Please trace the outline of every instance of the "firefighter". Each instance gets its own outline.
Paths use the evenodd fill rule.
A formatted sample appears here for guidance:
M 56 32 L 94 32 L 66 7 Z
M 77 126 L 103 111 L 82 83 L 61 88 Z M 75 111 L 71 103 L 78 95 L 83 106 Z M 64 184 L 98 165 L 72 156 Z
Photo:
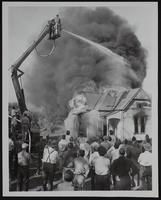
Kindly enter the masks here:
M 16 132 L 17 120 L 16 113 L 16 109 L 13 105 L 11 112 L 12 119 L 11 120 L 11 131 L 13 138 L 14 142 L 16 138 Z
M 30 128 L 30 121 L 27 113 L 26 110 L 23 114 L 22 118 L 21 119 L 22 133 L 22 140 L 24 141 L 28 141 L 29 140 Z
M 53 20 L 49 21 L 49 39 L 48 37 L 49 40 L 53 39 L 55 30 L 55 26 L 56 22 L 55 24 L 55 19 L 51 19 Z
M 55 33 L 56 37 L 60 37 L 61 35 L 61 21 L 58 14 L 57 13 L 55 20 Z

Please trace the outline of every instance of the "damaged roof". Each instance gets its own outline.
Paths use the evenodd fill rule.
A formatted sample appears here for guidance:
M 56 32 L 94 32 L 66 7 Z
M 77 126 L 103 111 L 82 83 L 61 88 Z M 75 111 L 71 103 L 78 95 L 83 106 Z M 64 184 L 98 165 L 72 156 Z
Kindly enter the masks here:
M 95 109 L 101 111 L 117 111 L 126 109 L 127 107 L 131 102 L 131 101 L 135 99 L 136 100 L 140 99 L 143 100 L 148 100 L 149 102 L 150 98 L 149 95 L 141 88 L 132 89 L 120 88 L 107 88 L 107 90 L 103 93 L 99 93 L 85 92 L 84 95 L 86 96 L 88 105 L 90 110 L 93 109 Z

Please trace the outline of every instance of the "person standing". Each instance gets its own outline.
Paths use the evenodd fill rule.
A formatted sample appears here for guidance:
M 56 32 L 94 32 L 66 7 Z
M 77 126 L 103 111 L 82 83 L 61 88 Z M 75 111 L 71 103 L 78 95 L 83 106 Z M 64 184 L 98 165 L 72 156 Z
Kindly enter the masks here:
M 68 144 L 70 142 L 71 134 L 70 136 L 70 131 L 68 130 L 67 129 L 65 138 L 67 142 Z
M 38 164 L 37 168 L 36 175 L 40 175 L 41 174 L 41 170 L 42 162 L 43 154 L 45 143 L 45 142 L 41 136 L 40 140 L 36 145 L 36 150 L 38 154 Z
M 85 153 L 84 157 L 88 163 L 89 160 L 89 157 L 91 152 L 91 148 L 88 142 L 88 141 L 84 143 L 81 143 L 79 148 L 83 150 L 84 150 Z
M 126 148 L 126 156 L 132 161 L 136 168 L 138 168 L 136 171 L 135 177 L 136 175 L 137 177 L 137 185 L 139 185 L 140 177 L 139 171 L 139 166 L 138 159 L 141 152 L 141 146 L 136 139 L 137 138 L 133 136 L 132 138 L 132 142 L 130 146 L 129 144 Z M 134 181 L 134 177 L 132 177 L 132 186 L 134 187 L 136 185 Z
M 103 156 L 106 154 L 106 148 L 102 146 L 99 146 L 98 149 L 99 157 L 94 161 L 95 175 L 95 190 L 110 190 L 110 160 L 107 158 Z
M 99 144 L 97 142 L 93 142 L 91 145 L 92 153 L 90 154 L 89 161 L 90 168 L 91 180 L 91 189 L 94 190 L 95 190 L 95 174 L 94 163 L 97 158 L 99 158 L 99 155 L 98 150 Z
M 57 13 L 55 20 L 55 32 L 56 36 L 60 36 L 61 34 L 61 21 L 58 14 Z
M 24 111 L 24 112 L 21 119 L 22 133 L 22 140 L 24 141 L 28 141 L 29 140 L 29 136 L 30 132 L 29 134 L 30 128 L 30 120 L 29 119 L 26 111 Z
M 14 143 L 11 137 L 11 136 L 10 134 L 9 141 L 9 185 L 11 189 L 11 182 L 13 175 L 13 168 L 14 160 L 13 162 L 14 154 Z
M 58 162 L 58 153 L 56 149 L 56 145 L 57 145 L 56 141 L 51 141 L 50 138 L 47 144 L 44 149 L 42 163 L 42 167 L 43 183 L 43 188 L 45 192 L 47 189 L 47 183 L 49 180 L 49 189 L 47 190 L 52 191 L 53 189 L 53 181 L 56 169 L 56 166 Z
M 56 22 L 55 24 L 55 19 L 51 19 L 49 22 L 49 39 L 48 37 L 49 40 L 53 39 L 54 35 L 55 27 L 54 29 Z
M 74 174 L 75 174 L 73 182 L 75 190 L 83 190 L 84 188 L 85 179 L 88 175 L 89 171 L 89 167 L 88 163 L 85 159 L 84 157 L 85 153 L 86 152 L 82 149 L 80 149 L 78 155 L 78 157 L 74 159 Z
M 116 136 L 114 135 L 114 131 L 112 130 L 110 130 L 110 135 L 109 135 L 111 138 L 111 144 L 114 145 L 116 141 Z
M 55 190 L 60 191 L 74 191 L 74 187 L 72 183 L 74 175 L 72 171 L 70 170 L 66 170 L 64 174 L 64 181 L 62 183 L 58 184 L 57 189 Z
M 65 150 L 66 152 L 67 146 L 68 144 L 66 140 L 65 135 L 62 135 L 62 137 L 58 144 L 59 153 L 61 153 L 62 154 Z
M 18 154 L 18 166 L 17 183 L 17 189 L 18 191 L 22 191 L 23 190 L 23 186 L 24 186 L 24 190 L 27 191 L 28 191 L 29 187 L 29 168 L 30 158 L 30 154 L 27 152 L 28 144 L 24 143 L 22 145 L 22 152 L 21 150 Z
M 58 149 L 60 160 L 59 165 L 60 163 L 60 168 L 63 168 L 63 159 L 64 153 L 67 149 L 68 143 L 66 140 L 65 135 L 62 135 L 62 137 L 60 141 L 58 143 Z
M 133 164 L 125 157 L 125 150 L 124 148 L 120 148 L 119 151 L 120 157 L 118 159 L 114 160 L 112 164 L 111 165 L 111 171 L 112 175 L 116 177 L 116 182 L 114 188 L 116 190 L 130 190 L 131 188 L 131 182 L 130 173 L 134 168 Z
M 152 147 L 151 142 L 149 136 L 150 135 L 145 135 L 145 139 L 142 143 L 142 145 L 146 151 L 152 152 Z
M 147 188 L 148 190 L 151 189 L 151 185 L 152 171 L 152 153 L 148 151 L 143 147 L 142 148 L 142 152 L 139 157 L 138 160 L 139 165 L 140 163 L 140 184 L 139 188 L 141 188 L 141 189 L 145 186 L 143 185 L 147 185 Z
M 117 140 L 114 145 L 115 146 L 113 146 L 108 150 L 106 155 L 104 156 L 110 159 L 110 163 L 112 164 L 114 160 L 118 159 L 120 155 L 119 152 L 119 150 L 120 144 Z M 115 186 L 116 180 L 116 179 L 115 175 L 112 175 L 113 186 Z
M 16 112 L 13 112 L 12 118 L 11 121 L 11 131 L 14 142 L 16 139 L 16 129 L 17 123 Z
M 108 136 L 104 136 L 103 139 L 105 141 L 101 142 L 101 146 L 104 146 L 106 148 L 107 152 L 111 147 L 112 146 L 108 139 L 110 138 Z
M 73 165 L 73 161 L 77 156 L 77 152 L 75 152 L 74 148 L 73 143 L 70 143 L 69 142 L 67 151 L 64 152 L 63 157 L 63 167 L 68 168 L 69 168 Z

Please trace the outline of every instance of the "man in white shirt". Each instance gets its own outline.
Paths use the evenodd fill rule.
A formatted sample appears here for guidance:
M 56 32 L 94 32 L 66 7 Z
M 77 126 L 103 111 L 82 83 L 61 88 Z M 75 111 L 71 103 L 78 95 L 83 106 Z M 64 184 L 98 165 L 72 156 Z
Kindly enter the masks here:
M 97 142 L 93 142 L 91 145 L 91 148 L 92 152 L 89 158 L 89 164 L 91 168 L 90 171 L 91 169 L 91 189 L 94 190 L 95 190 L 95 174 L 94 163 L 97 158 L 99 158 L 99 155 L 98 150 L 99 144 Z
M 94 143 L 96 144 L 91 146 L 92 153 L 90 155 L 89 160 L 89 164 L 90 166 L 94 166 L 94 162 L 99 156 L 98 150 L 99 144 L 98 143 Z
M 47 145 L 46 145 L 44 149 L 42 162 L 43 164 L 43 187 L 45 192 L 47 190 L 46 186 L 49 179 L 49 190 L 52 191 L 53 187 L 53 180 L 56 168 L 56 165 L 58 161 L 58 152 L 56 150 L 56 145 L 57 145 L 56 141 L 53 141 L 49 140 Z
M 81 143 L 80 145 L 80 149 L 81 149 L 85 151 L 84 159 L 85 158 L 88 163 L 89 161 L 89 157 L 91 150 L 91 149 L 90 145 L 86 142 L 85 143 Z
M 62 139 L 59 141 L 58 146 L 59 152 L 61 152 L 61 153 L 65 151 L 67 148 L 68 142 L 66 140 L 66 136 L 64 135 L 62 135 Z
M 74 167 L 74 175 L 75 173 L 74 179 L 73 181 L 75 190 L 83 190 L 85 178 L 88 176 L 89 171 L 89 167 L 88 163 L 85 159 L 84 157 L 85 153 L 85 151 L 81 149 L 79 151 L 78 157 L 74 159 L 74 163 L 73 161 Z
M 119 145 L 120 145 L 117 141 L 114 145 L 114 148 L 112 152 L 111 150 L 111 163 L 115 160 L 119 158 L 120 154 L 119 153 Z
M 110 169 L 109 171 L 110 165 L 110 161 L 109 159 L 104 157 L 104 156 L 106 153 L 106 148 L 102 146 L 101 145 L 98 149 L 99 157 L 95 160 L 94 164 L 95 172 L 96 176 L 95 174 L 95 189 L 98 190 L 110 190 Z
M 60 140 L 58 144 L 59 156 L 60 157 L 59 162 L 60 160 L 59 165 L 60 169 L 62 169 L 63 165 L 63 159 L 64 153 L 67 149 L 68 145 L 68 142 L 66 140 L 66 136 L 64 135 L 62 135 L 62 139 Z
M 144 186 L 146 182 L 148 182 L 147 187 L 147 189 L 151 189 L 151 183 L 148 181 L 151 179 L 152 175 L 152 153 L 148 151 L 147 152 L 143 146 L 142 148 L 142 152 L 139 157 L 138 160 L 139 165 L 140 163 L 140 184 L 139 188 L 145 187 Z
M 71 134 L 70 136 L 70 131 L 68 130 L 67 129 L 65 138 L 67 142 L 68 144 L 70 142 Z

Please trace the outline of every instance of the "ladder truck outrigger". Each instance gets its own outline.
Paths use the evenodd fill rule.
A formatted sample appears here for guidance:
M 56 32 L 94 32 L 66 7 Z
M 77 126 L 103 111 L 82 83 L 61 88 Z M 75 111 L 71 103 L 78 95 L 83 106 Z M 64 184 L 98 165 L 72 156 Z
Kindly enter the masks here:
M 25 73 L 19 69 L 21 65 L 24 61 L 30 54 L 34 49 L 35 49 L 39 56 L 44 57 L 50 56 L 53 52 L 55 48 L 55 40 L 61 36 L 61 26 L 60 17 L 59 19 L 55 19 L 49 20 L 47 25 L 45 26 L 43 30 L 40 34 L 39 36 L 30 46 L 17 60 L 11 67 L 11 76 L 13 84 L 17 99 L 21 115 L 23 115 L 24 112 L 28 110 L 26 105 L 24 91 L 22 87 L 22 85 L 20 85 L 21 81 L 21 76 Z M 45 55 L 41 55 L 36 48 L 40 42 L 44 39 L 46 35 L 48 35 L 49 33 L 49 37 L 48 39 L 53 41 L 53 45 L 52 49 L 49 54 Z M 31 136 L 29 132 L 29 153 L 31 149 Z

